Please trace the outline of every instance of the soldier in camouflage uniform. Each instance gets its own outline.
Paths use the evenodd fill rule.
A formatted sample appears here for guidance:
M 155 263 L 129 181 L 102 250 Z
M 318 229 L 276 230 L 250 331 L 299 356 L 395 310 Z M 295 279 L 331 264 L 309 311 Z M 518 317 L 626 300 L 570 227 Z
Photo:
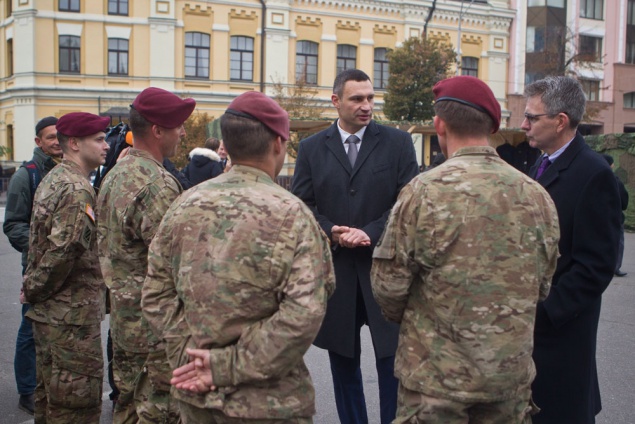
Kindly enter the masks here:
M 283 166 L 289 132 L 288 114 L 276 103 L 260 92 L 247 92 L 236 98 L 221 118 L 222 135 L 233 163 L 231 170 L 214 179 L 202 183 L 184 193 L 169 209 L 150 247 L 148 275 L 143 288 L 142 304 L 144 314 L 165 342 L 170 364 L 175 370 L 173 397 L 178 399 L 183 423 L 310 423 L 315 412 L 313 385 L 303 357 L 318 331 L 325 313 L 328 295 L 334 290 L 335 279 L 328 242 L 309 209 L 297 198 L 273 181 Z
M 100 324 L 105 315 L 105 287 L 99 268 L 96 245 L 96 230 L 94 212 L 95 194 L 89 180 L 89 173 L 105 162 L 108 145 L 105 141 L 105 131 L 110 119 L 80 112 L 65 115 L 57 121 L 58 139 L 64 155 L 62 163 L 49 172 L 38 187 L 34 198 L 27 266 L 23 288 L 26 300 L 32 305 L 26 315 L 32 321 L 36 348 L 37 382 L 35 393 L 35 423 L 59 424 L 78 423 L 100 423 L 103 365 Z
M 151 87 L 139 94 L 131 106 L 130 122 L 134 143 L 127 156 L 120 160 L 106 176 L 100 188 L 97 210 L 99 256 L 104 279 L 110 291 L 110 321 L 113 349 L 113 373 L 116 386 L 120 392 L 114 411 L 114 423 L 178 423 L 178 409 L 175 402 L 170 402 L 169 368 L 162 343 L 151 332 L 141 312 L 141 287 L 146 276 L 148 248 L 166 211 L 182 190 L 180 184 L 162 165 L 163 159 L 174 155 L 181 138 L 186 135 L 183 124 L 195 107 L 194 99 L 183 99 L 162 89 Z
M 530 413 L 536 412 L 530 398 L 535 369 L 532 359 L 534 321 L 537 301 L 547 296 L 557 260 L 559 232 L 557 213 L 551 198 L 541 186 L 504 162 L 488 144 L 488 134 L 498 130 L 501 114 L 499 105 L 490 88 L 477 78 L 462 76 L 440 81 L 433 89 L 436 98 L 434 123 L 442 151 L 448 159 L 445 163 L 417 177 L 402 190 L 392 211 L 384 233 L 374 252 L 371 279 L 374 294 L 386 317 L 401 324 L 395 371 L 400 382 L 396 423 L 469 423 L 506 424 L 531 423 Z

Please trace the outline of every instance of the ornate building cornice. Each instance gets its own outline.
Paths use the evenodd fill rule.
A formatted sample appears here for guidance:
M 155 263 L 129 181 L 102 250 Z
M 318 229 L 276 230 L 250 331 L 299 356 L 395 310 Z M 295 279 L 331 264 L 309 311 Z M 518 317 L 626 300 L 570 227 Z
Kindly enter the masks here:
M 187 3 L 186 3 L 183 8 L 183 12 L 187 14 L 203 16 L 211 16 L 212 14 L 212 7 L 210 6 L 202 6 L 198 4 L 194 5 Z
M 258 18 L 258 13 L 254 11 L 250 11 L 242 10 L 231 9 L 230 14 L 230 18 L 234 19 L 238 19 L 257 20 Z

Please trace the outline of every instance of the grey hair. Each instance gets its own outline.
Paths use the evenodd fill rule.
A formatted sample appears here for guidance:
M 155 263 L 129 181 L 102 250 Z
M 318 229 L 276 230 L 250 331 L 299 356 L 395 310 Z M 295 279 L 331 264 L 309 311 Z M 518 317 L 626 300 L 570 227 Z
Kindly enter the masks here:
M 525 87 L 524 94 L 525 98 L 529 98 L 539 96 L 545 107 L 545 111 L 549 116 L 554 116 L 560 113 L 564 113 L 569 117 L 570 127 L 573 129 L 577 128 L 582 119 L 585 112 L 586 100 L 581 84 L 576 80 L 570 77 L 562 76 L 551 76 L 537 81 Z

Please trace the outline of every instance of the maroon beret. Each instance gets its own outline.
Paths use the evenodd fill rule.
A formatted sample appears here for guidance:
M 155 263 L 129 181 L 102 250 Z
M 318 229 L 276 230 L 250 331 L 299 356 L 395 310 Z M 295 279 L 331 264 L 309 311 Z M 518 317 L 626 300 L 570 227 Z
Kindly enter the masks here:
M 73 112 L 64 115 L 58 120 L 55 126 L 58 132 L 68 137 L 83 137 L 93 135 L 101 132 L 105 132 L 110 123 L 110 117 L 101 117 L 90 113 L 82 112 Z
M 288 113 L 276 102 L 262 93 L 254 91 L 249 91 L 240 95 L 233 100 L 226 111 L 226 113 L 259 121 L 273 132 L 284 140 L 288 140 L 290 124 Z
M 142 91 L 135 99 L 131 105 L 131 107 L 138 111 L 145 119 L 152 123 L 169 129 L 176 128 L 183 124 L 192 113 L 196 105 L 196 101 L 192 98 L 182 99 L 172 93 L 157 87 L 149 87 Z
M 497 132 L 500 126 L 501 114 L 501 108 L 492 91 L 484 82 L 477 78 L 470 76 L 458 76 L 439 81 L 433 88 L 433 92 L 435 97 L 435 102 L 444 101 L 454 101 L 474 108 L 489 115 L 492 119 L 494 123 L 493 133 Z

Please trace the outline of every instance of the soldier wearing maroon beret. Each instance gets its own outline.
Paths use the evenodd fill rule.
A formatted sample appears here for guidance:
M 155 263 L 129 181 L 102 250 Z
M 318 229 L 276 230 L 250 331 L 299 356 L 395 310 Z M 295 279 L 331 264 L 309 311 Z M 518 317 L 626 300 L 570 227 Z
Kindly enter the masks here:
M 222 135 L 234 163 L 230 171 L 196 186 L 179 197 L 169 209 L 150 247 L 147 277 L 143 289 L 142 303 L 144 315 L 165 341 L 170 363 L 175 369 L 173 396 L 178 399 L 183 423 L 310 423 L 315 412 L 314 391 L 303 357 L 315 336 L 325 314 L 327 298 L 334 288 L 334 275 L 328 243 L 308 208 L 297 198 L 274 182 L 283 165 L 289 133 L 289 115 L 274 100 L 259 92 L 246 92 L 232 101 L 221 120 Z
M 537 302 L 547 297 L 558 254 L 558 215 L 550 196 L 541 186 L 503 161 L 488 143 L 488 135 L 499 129 L 501 109 L 492 91 L 485 83 L 474 77 L 460 76 L 440 81 L 435 86 L 434 124 L 443 153 L 448 159 L 442 164 L 418 176 L 403 188 L 391 213 L 384 233 L 373 254 L 372 281 L 373 292 L 385 316 L 400 325 L 400 335 L 395 362 L 395 375 L 400 379 L 396 423 L 415 422 L 526 424 L 537 410 L 531 401 L 531 383 L 536 374 L 531 356 Z
M 57 137 L 64 156 L 62 162 L 50 171 L 39 185 L 34 198 L 27 268 L 23 284 L 25 300 L 32 305 L 25 316 L 32 320 L 36 350 L 37 382 L 35 393 L 35 422 L 99 423 L 102 403 L 101 394 L 103 367 L 100 324 L 105 315 L 105 289 L 97 256 L 95 214 L 95 193 L 89 181 L 89 174 L 104 163 L 109 146 L 105 141 L 105 131 L 110 121 L 106 118 L 83 112 L 65 114 L 56 123 Z
M 181 185 L 162 165 L 164 159 L 174 156 L 181 139 L 186 135 L 183 124 L 195 108 L 196 102 L 191 98 L 183 99 L 172 93 L 156 87 L 151 87 L 142 91 L 131 104 L 130 121 L 134 142 L 127 156 L 120 160 L 106 176 L 101 186 L 98 199 L 98 241 L 100 261 L 106 283 L 110 290 L 110 325 L 113 344 L 113 370 L 115 382 L 120 392 L 114 411 L 114 422 L 148 422 L 177 423 L 179 419 L 178 408 L 170 398 L 169 369 L 162 341 L 151 332 L 141 310 L 141 287 L 146 275 L 148 247 L 168 207 L 182 191 Z

